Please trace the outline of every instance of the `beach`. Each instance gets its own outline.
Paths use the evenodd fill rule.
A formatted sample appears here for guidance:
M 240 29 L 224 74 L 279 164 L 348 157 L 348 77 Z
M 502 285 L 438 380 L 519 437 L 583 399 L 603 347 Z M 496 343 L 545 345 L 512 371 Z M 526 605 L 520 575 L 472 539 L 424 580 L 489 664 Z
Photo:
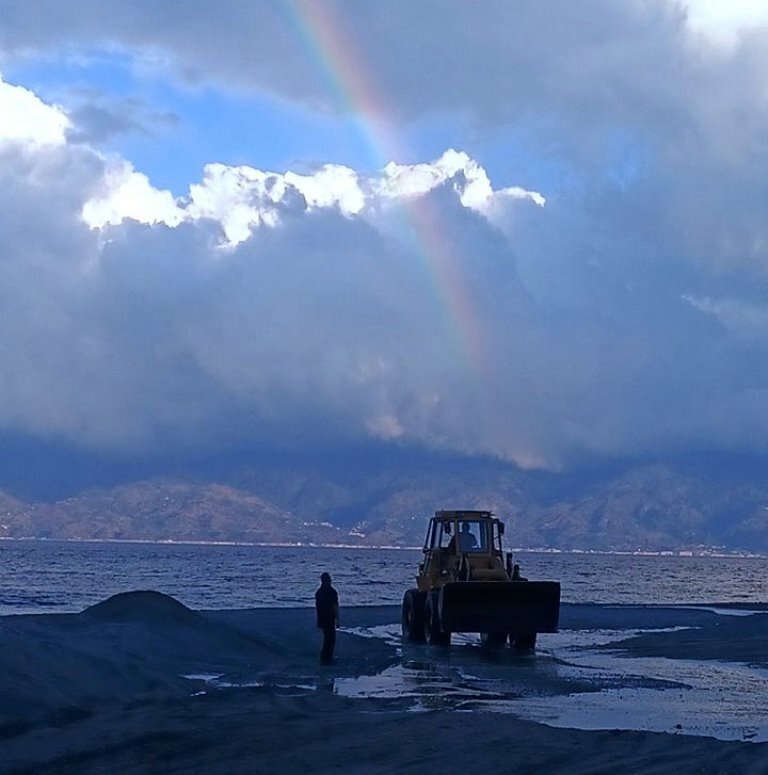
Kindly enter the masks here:
M 560 635 L 541 636 L 536 655 L 517 656 L 510 650 L 485 650 L 467 636 L 456 636 L 450 649 L 402 645 L 397 636 L 400 608 L 393 606 L 343 607 L 335 665 L 322 668 L 318 658 L 320 640 L 311 608 L 194 611 L 158 592 L 134 592 L 112 597 L 78 614 L 25 615 L 0 617 L 0 729 L 2 773 L 119 773 L 388 772 L 462 771 L 607 773 L 614 772 L 670 773 L 675 772 L 768 773 L 761 686 L 727 687 L 722 682 L 723 669 L 758 682 L 767 665 L 768 616 L 731 608 L 563 605 Z M 682 666 L 703 683 L 671 677 Z M 745 714 L 734 721 L 729 701 Z M 670 674 L 651 674 L 670 666 Z

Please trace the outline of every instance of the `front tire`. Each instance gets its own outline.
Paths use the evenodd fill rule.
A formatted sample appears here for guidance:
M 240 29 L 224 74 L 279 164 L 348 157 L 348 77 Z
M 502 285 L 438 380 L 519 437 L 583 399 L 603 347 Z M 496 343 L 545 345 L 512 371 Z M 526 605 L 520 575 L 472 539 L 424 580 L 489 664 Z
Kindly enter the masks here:
M 407 590 L 403 599 L 401 613 L 401 630 L 403 640 L 412 643 L 420 643 L 424 642 L 424 612 L 425 594 L 415 589 Z
M 426 602 L 424 613 L 424 639 L 429 645 L 444 646 L 449 646 L 451 639 L 451 632 L 442 632 L 440 625 L 438 607 L 438 593 L 434 592 L 428 595 Z

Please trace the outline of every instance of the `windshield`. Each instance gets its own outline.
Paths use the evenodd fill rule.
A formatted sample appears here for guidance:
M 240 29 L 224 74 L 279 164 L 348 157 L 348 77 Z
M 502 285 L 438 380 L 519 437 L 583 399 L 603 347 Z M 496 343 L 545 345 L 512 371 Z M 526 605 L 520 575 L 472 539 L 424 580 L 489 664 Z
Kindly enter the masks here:
M 479 520 L 466 519 L 455 521 L 435 521 L 428 534 L 426 547 L 439 548 L 451 553 L 461 554 L 472 552 L 486 552 L 488 547 L 486 523 Z
M 465 521 L 460 521 L 458 535 L 459 551 L 463 553 L 475 551 L 485 551 L 485 532 L 481 523 L 477 521 Z

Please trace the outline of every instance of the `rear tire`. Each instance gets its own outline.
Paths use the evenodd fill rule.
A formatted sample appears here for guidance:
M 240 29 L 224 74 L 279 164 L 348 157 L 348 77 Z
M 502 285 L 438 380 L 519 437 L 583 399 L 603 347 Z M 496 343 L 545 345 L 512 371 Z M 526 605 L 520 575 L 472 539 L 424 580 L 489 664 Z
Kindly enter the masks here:
M 489 633 L 481 633 L 480 637 L 482 645 L 489 648 L 498 648 L 504 646 L 507 640 L 507 634 L 503 632 L 493 632 Z
M 449 646 L 451 639 L 451 632 L 442 632 L 440 625 L 438 607 L 438 593 L 434 592 L 427 596 L 424 612 L 424 621 L 423 625 L 425 641 L 430 645 L 443 646 Z
M 403 599 L 401 614 L 401 630 L 403 640 L 412 643 L 420 643 L 424 642 L 424 606 L 426 595 L 415 589 L 407 590 Z
M 510 645 L 517 651 L 521 653 L 531 653 L 535 651 L 537 637 L 537 633 L 519 633 L 521 634 L 510 633 L 509 637 Z

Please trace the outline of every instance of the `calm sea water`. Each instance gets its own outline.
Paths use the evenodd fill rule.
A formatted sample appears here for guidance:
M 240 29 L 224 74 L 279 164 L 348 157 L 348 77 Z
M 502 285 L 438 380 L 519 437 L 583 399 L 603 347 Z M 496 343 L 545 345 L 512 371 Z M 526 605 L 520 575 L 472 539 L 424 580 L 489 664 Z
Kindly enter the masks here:
M 163 592 L 196 609 L 310 606 L 321 571 L 330 571 L 344 605 L 399 604 L 404 590 L 411 585 L 422 552 L 409 549 L 366 549 L 127 543 L 109 543 L 0 540 L 0 615 L 19 613 L 76 612 L 119 592 L 148 588 Z M 642 603 L 768 602 L 768 558 L 648 556 L 522 553 L 515 554 L 527 578 L 561 580 L 564 602 Z

